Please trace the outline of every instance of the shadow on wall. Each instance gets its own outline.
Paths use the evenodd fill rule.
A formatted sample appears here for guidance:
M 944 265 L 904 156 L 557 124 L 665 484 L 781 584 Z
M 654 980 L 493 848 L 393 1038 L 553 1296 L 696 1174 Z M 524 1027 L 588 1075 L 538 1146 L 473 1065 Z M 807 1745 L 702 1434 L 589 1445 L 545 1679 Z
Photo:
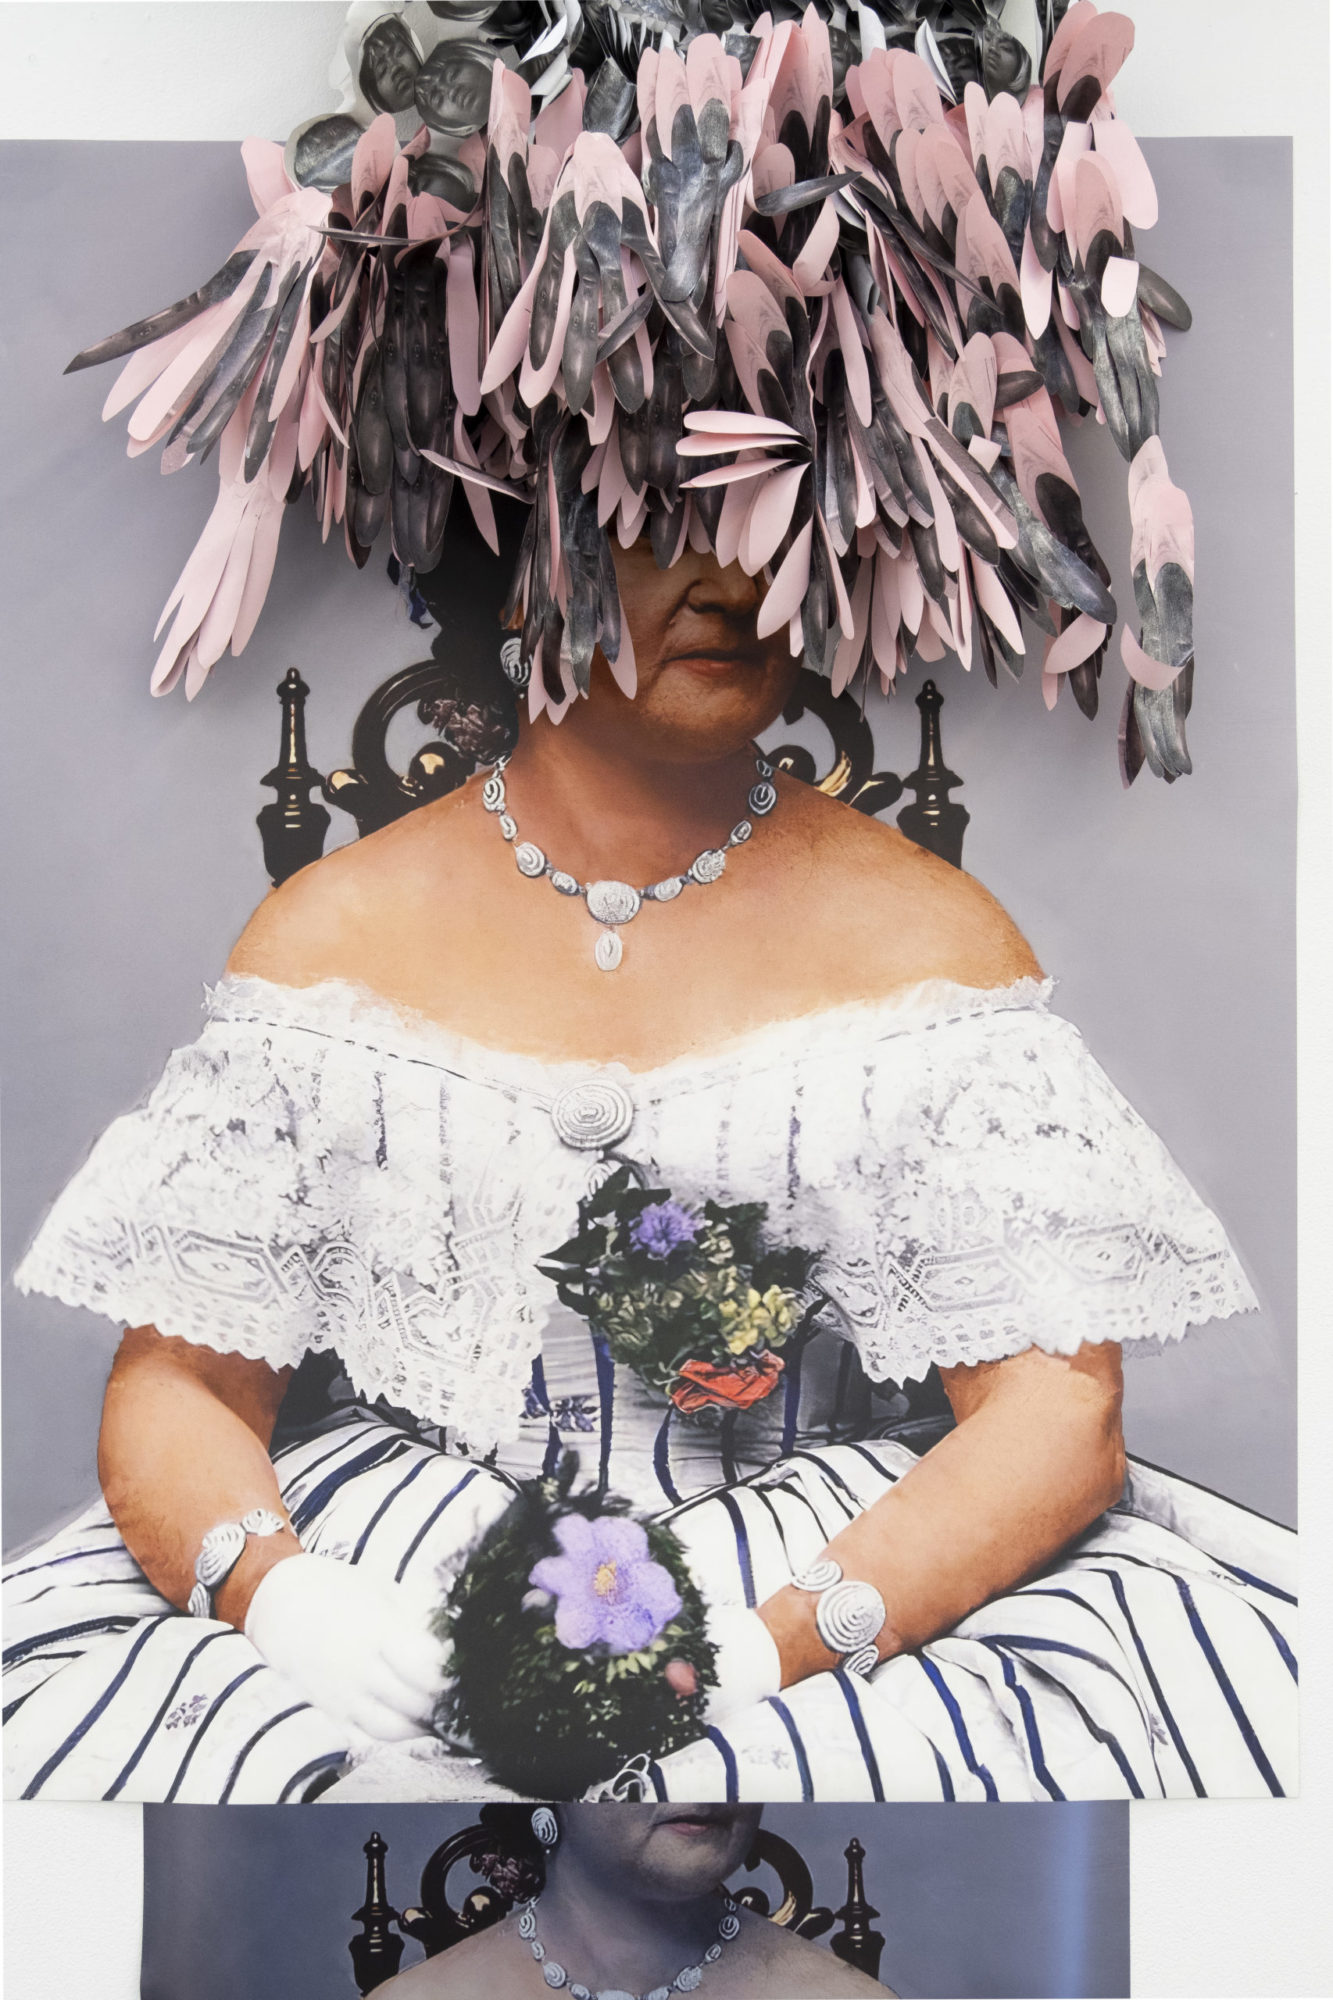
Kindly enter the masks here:
M 812 1870 L 818 1900 L 840 1903 L 846 1878 L 843 1850 L 854 1836 L 867 1849 L 866 1890 L 886 1942 L 880 1975 L 906 2000 L 929 1996 L 1082 2000 L 1129 1991 L 1128 1808 L 1122 1805 L 1000 1805 L 976 1812 L 937 1805 L 768 1807 L 764 1824 L 797 1846 Z M 145 1807 L 144 2000 L 357 2000 L 347 1947 L 364 1882 L 363 1844 L 374 1829 L 388 1840 L 388 1900 L 400 1908 L 416 1899 L 421 1868 L 437 1844 L 475 1818 L 475 1809 L 455 1806 L 201 1807 Z M 417 1962 L 417 1948 L 409 1944 L 403 1968 Z

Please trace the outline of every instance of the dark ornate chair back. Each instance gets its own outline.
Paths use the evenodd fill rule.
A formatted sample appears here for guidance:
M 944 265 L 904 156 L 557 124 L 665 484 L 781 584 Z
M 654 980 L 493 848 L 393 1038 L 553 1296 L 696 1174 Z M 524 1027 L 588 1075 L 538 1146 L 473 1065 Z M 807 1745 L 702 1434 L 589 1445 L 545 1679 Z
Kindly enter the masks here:
M 503 1920 L 515 1902 L 488 1883 L 473 1882 L 456 1904 L 450 1899 L 449 1878 L 465 1862 L 475 1878 L 479 1857 L 493 1847 L 495 1834 L 479 1823 L 465 1828 L 441 1844 L 427 1860 L 421 1877 L 419 1905 L 398 1912 L 388 1901 L 385 1862 L 387 1844 L 376 1831 L 365 1845 L 366 1883 L 363 1905 L 353 1915 L 362 1928 L 349 1945 L 358 1994 L 365 1996 L 396 1974 L 407 1936 L 418 1941 L 429 1958 Z M 879 1912 L 867 1903 L 864 1890 L 864 1847 L 854 1838 L 846 1848 L 847 1896 L 839 1911 L 815 1903 L 813 1878 L 802 1856 L 788 1841 L 761 1828 L 742 1866 L 749 1875 L 767 1867 L 776 1879 L 776 1897 L 757 1882 L 732 1888 L 737 1902 L 802 1937 L 813 1940 L 839 1927 L 828 1941 L 837 1957 L 876 1978 L 885 1940 L 871 1925 Z
M 365 702 L 353 728 L 350 765 L 324 776 L 311 765 L 306 752 L 305 705 L 310 690 L 293 667 L 277 690 L 284 711 L 278 762 L 261 781 L 278 795 L 257 816 L 266 868 L 275 886 L 321 856 L 330 823 L 328 810 L 310 795 L 317 787 L 326 802 L 352 815 L 362 836 L 453 790 L 503 750 L 512 735 L 512 709 L 489 680 L 445 657 L 450 643 L 442 629 L 432 658 L 403 669 L 384 682 Z M 896 817 L 905 835 L 955 866 L 960 866 L 968 810 L 949 795 L 962 781 L 943 762 L 939 721 L 943 700 L 933 680 L 925 680 L 915 701 L 921 716 L 919 762 L 906 778 L 876 769 L 873 733 L 862 708 L 848 695 L 835 696 L 824 677 L 803 669 L 782 718 L 789 727 L 810 713 L 826 728 L 833 752 L 822 775 L 808 748 L 784 743 L 768 754 L 776 765 L 868 815 L 882 814 L 908 792 L 911 796 Z M 418 722 L 437 731 L 399 771 L 389 759 L 388 730 L 401 712 L 414 708 Z

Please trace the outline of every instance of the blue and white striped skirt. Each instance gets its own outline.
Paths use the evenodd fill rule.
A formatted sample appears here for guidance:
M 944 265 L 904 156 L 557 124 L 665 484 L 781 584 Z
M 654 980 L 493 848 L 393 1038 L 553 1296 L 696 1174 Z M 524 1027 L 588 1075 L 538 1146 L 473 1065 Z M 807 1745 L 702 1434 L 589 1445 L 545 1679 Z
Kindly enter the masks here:
M 1125 1498 L 1040 1576 L 990 1602 L 922 1651 L 888 1660 L 867 1680 L 822 1673 L 730 1718 L 691 1746 L 640 1770 L 644 1795 L 683 1800 L 1004 1800 L 1287 1795 L 1297 1787 L 1294 1536 L 1180 1479 L 1132 1464 Z M 411 1752 L 370 1752 L 353 1773 L 346 1732 L 309 1704 L 230 1626 L 181 1616 L 147 1583 L 101 1504 L 5 1572 L 5 1796 L 94 1800 L 299 1802 L 354 1784 L 357 1797 L 470 1797 L 490 1790 L 477 1767 L 425 1741 Z M 424 1595 L 510 1501 L 510 1479 L 436 1450 L 360 1410 L 277 1454 L 283 1497 L 307 1549 L 361 1564 Z M 916 1462 L 904 1443 L 872 1440 L 801 1451 L 734 1487 L 697 1497 L 668 1514 L 711 1603 L 762 1603 Z

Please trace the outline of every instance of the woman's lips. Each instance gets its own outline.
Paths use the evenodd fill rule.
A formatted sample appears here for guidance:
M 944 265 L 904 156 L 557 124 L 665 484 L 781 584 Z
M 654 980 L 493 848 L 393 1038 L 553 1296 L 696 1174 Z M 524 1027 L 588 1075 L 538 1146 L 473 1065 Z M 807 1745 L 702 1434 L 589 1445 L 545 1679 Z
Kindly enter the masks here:
M 735 1818 L 734 1810 L 726 1807 L 701 1807 L 691 1810 L 668 1814 L 658 1820 L 657 1827 L 688 1838 L 698 1838 L 730 1831 Z
M 750 653 L 743 650 L 726 650 L 719 648 L 700 647 L 697 651 L 683 651 L 666 657 L 662 663 L 663 667 L 677 665 L 699 675 L 721 677 L 735 673 L 755 664 Z

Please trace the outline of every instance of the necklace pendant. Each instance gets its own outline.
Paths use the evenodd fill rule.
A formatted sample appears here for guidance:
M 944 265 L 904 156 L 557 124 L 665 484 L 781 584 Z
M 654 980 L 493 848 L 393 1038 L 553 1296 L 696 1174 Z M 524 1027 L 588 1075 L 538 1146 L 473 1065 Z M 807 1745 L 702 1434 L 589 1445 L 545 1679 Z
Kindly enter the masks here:
M 623 959 L 623 944 L 619 935 L 613 930 L 605 929 L 599 932 L 594 948 L 594 959 L 598 968 L 605 972 L 612 972 L 618 968 Z

